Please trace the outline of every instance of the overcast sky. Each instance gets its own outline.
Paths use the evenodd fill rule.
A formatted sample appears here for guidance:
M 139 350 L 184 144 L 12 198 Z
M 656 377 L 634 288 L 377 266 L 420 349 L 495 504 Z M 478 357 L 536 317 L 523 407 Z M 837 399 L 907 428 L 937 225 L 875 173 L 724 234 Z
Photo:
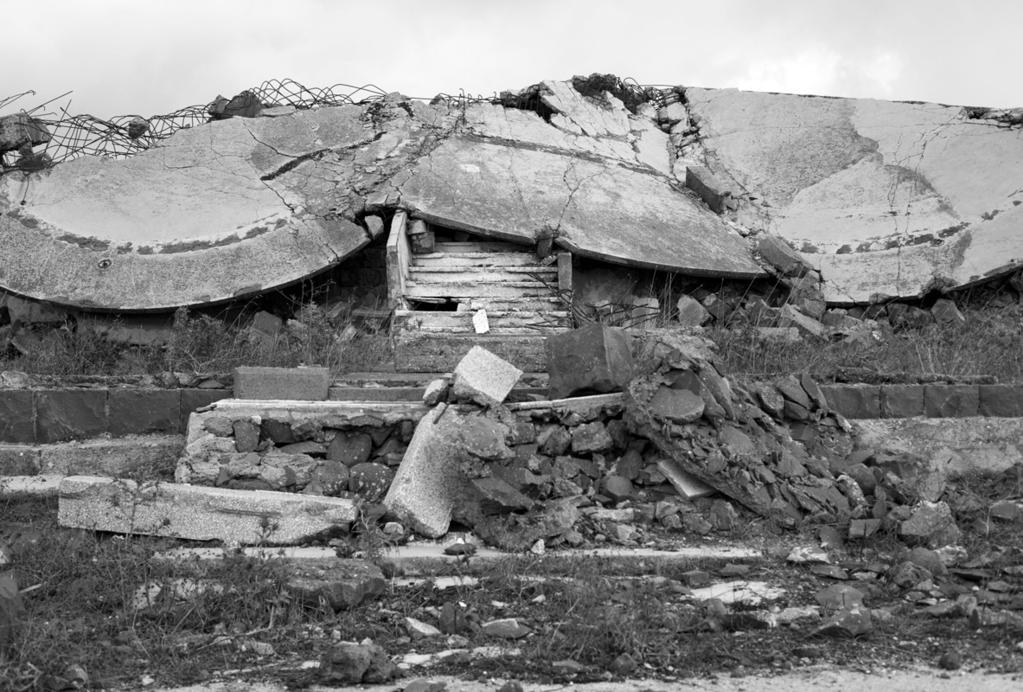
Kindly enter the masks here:
M 30 108 L 70 90 L 70 111 L 105 117 L 121 114 L 156 115 L 233 94 L 271 78 L 289 77 L 310 86 L 371 83 L 412 96 L 430 97 L 440 92 L 490 95 L 545 80 L 606 71 L 647 84 L 671 84 L 1004 107 L 1023 106 L 1023 80 L 1020 76 L 1023 0 L 585 0 L 203 0 L 0 0 L 5 30 L 0 46 L 0 99 L 29 89 L 37 92 L 16 102 L 16 108 Z

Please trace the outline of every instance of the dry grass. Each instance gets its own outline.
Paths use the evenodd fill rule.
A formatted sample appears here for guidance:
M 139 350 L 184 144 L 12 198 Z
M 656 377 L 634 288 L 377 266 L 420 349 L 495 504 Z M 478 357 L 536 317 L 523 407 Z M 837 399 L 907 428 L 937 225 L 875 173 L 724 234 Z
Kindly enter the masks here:
M 133 346 L 120 343 L 94 331 L 66 328 L 53 330 L 36 341 L 29 355 L 0 354 L 0 370 L 18 370 L 34 374 L 67 377 L 87 375 L 139 375 L 169 372 L 217 373 L 229 371 L 239 365 L 275 366 L 320 365 L 330 368 L 334 374 L 348 371 L 388 369 L 391 362 L 391 343 L 386 329 L 366 324 L 345 331 L 353 323 L 349 314 L 330 315 L 314 304 L 307 304 L 296 312 L 295 320 L 274 336 L 256 333 L 241 319 L 228 320 L 205 314 L 179 310 L 175 315 L 171 338 L 165 346 Z
M 871 343 L 848 343 L 806 339 L 797 343 L 781 343 L 764 340 L 753 327 L 734 329 L 713 329 L 709 334 L 717 345 L 724 369 L 730 373 L 757 378 L 769 378 L 792 373 L 808 372 L 821 382 L 842 379 L 844 371 L 862 371 L 916 377 L 939 377 L 962 378 L 988 376 L 1000 382 L 1015 382 L 1023 380 L 1023 307 L 1008 307 L 965 310 L 966 323 L 959 326 L 942 326 L 934 324 L 918 329 L 878 332 L 881 338 Z

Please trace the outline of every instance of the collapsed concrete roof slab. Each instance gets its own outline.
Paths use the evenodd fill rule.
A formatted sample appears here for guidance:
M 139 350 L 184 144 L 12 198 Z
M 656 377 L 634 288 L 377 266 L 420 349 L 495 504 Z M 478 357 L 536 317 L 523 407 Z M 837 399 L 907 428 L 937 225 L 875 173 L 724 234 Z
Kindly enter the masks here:
M 310 212 L 316 201 L 299 190 L 278 188 L 273 181 L 280 171 L 326 148 L 358 146 L 376 134 L 361 121 L 361 108 L 345 107 L 298 112 L 285 119 L 227 119 L 180 131 L 162 145 L 125 160 L 83 157 L 39 173 L 0 176 L 0 286 L 34 298 L 81 307 L 121 310 L 150 310 L 221 301 L 293 282 L 320 270 L 370 242 L 367 232 L 350 218 Z
M 370 241 L 359 220 L 365 212 L 383 208 L 404 208 L 441 225 L 532 243 L 541 232 L 555 231 L 560 244 L 588 256 L 626 264 L 723 277 L 752 277 L 764 274 L 735 228 L 709 211 L 671 175 L 674 155 L 649 103 L 634 112 L 609 93 L 583 96 L 568 81 L 538 84 L 546 115 L 484 102 L 417 102 L 394 94 L 369 103 L 302 110 L 274 109 L 274 117 L 232 118 L 181 130 L 152 148 L 125 160 L 82 157 L 37 173 L 14 171 L 0 177 L 0 287 L 32 298 L 79 307 L 120 311 L 148 311 L 223 301 L 291 283 L 334 265 Z
M 823 274 L 825 298 L 832 303 L 864 303 L 892 297 L 915 297 L 932 290 L 965 286 L 1013 270 L 1023 262 L 1023 142 L 1019 128 L 986 116 L 983 110 L 933 104 L 905 103 L 686 88 L 689 113 L 699 129 L 699 143 L 685 155 L 703 159 L 716 175 L 734 182 L 753 203 L 738 219 L 744 225 L 774 233 L 791 242 Z
M 409 180 L 398 186 L 402 205 L 413 209 L 416 215 L 440 224 L 514 241 L 533 242 L 545 230 L 554 232 L 558 244 L 578 254 L 612 262 L 703 275 L 743 278 L 759 277 L 764 271 L 752 259 L 744 239 L 715 215 L 676 190 L 666 178 L 602 159 L 589 159 L 514 145 L 458 137 L 449 139 L 418 164 Z

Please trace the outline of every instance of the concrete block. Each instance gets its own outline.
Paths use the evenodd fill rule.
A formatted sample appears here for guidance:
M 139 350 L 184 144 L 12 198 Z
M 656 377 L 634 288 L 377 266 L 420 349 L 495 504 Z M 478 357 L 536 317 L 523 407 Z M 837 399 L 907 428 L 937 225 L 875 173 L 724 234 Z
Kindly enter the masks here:
M 179 435 L 161 435 L 157 436 L 132 436 L 114 439 L 100 439 L 45 445 L 38 448 L 39 456 L 38 464 L 40 473 L 63 475 L 143 476 L 148 478 L 171 477 L 185 439 Z
M 924 385 L 923 397 L 924 401 L 924 415 L 933 418 L 960 418 L 977 416 L 979 408 L 979 385 Z
M 108 399 L 108 426 L 110 434 L 117 436 L 133 434 L 176 433 L 182 431 L 180 414 L 181 398 L 181 391 L 177 389 L 114 389 L 109 390 Z
M 179 429 L 183 431 L 187 429 L 188 421 L 191 413 L 222 399 L 232 398 L 232 393 L 227 390 L 203 389 L 180 389 Z
M 0 444 L 0 476 L 11 476 L 32 475 L 38 473 L 40 468 L 40 453 L 39 448 L 30 445 L 12 444 Z
M 792 276 L 801 276 L 807 273 L 812 267 L 798 251 L 793 248 L 784 240 L 778 237 L 769 235 L 762 235 L 758 243 L 757 249 L 763 260 L 780 271 L 783 275 Z
M 60 487 L 58 521 L 61 526 L 94 530 L 164 536 L 194 540 L 219 540 L 229 544 L 260 544 L 283 545 L 297 543 L 328 532 L 347 530 L 357 515 L 358 503 L 347 499 L 267 491 L 247 491 L 169 483 L 137 484 L 132 481 L 90 476 L 72 476 L 64 479 Z
M 33 392 L 26 390 L 6 390 L 0 389 L 0 441 L 15 443 L 35 443 L 35 420 L 34 413 Z
M 0 497 L 14 498 L 23 497 L 57 497 L 62 476 L 54 475 L 20 475 L 0 477 Z
M 448 531 L 454 506 L 465 492 L 466 481 L 460 470 L 460 460 L 465 454 L 460 443 L 460 430 L 464 423 L 464 417 L 453 408 L 441 403 L 421 419 L 383 502 L 388 509 L 399 517 L 411 529 L 422 535 L 434 538 L 442 536 Z
M 36 442 L 49 443 L 94 437 L 107 432 L 108 426 L 106 409 L 107 389 L 56 389 L 54 390 L 38 390 L 34 392 L 34 402 L 36 413 Z
M 694 192 L 707 204 L 710 209 L 719 214 L 724 212 L 731 197 L 731 191 L 707 168 L 703 166 L 687 166 L 686 171 L 685 185 Z
M 881 417 L 879 387 L 874 385 L 850 384 L 831 384 L 819 386 L 827 400 L 830 409 L 848 419 L 868 419 Z
M 597 324 L 591 324 L 581 328 L 547 337 L 549 384 L 549 394 L 552 399 L 562 398 L 585 392 L 607 393 L 622 390 L 633 376 L 634 366 L 629 336 L 624 330 Z
M 978 387 L 979 391 L 978 414 L 982 416 L 997 417 L 1023 417 L 1023 385 L 1003 384 L 995 384 L 991 385 L 982 385 Z
M 480 346 L 473 346 L 463 359 L 459 362 L 454 371 L 451 395 L 454 399 L 471 400 L 486 406 L 499 404 L 507 397 L 524 372 Z
M 327 400 L 330 381 L 330 374 L 327 368 L 317 367 L 283 368 L 242 366 L 234 369 L 234 397 L 238 399 L 273 400 L 297 400 L 318 401 Z
M 880 413 L 882 418 L 907 418 L 924 415 L 923 393 L 924 385 L 900 384 L 894 385 L 881 385 L 880 390 Z

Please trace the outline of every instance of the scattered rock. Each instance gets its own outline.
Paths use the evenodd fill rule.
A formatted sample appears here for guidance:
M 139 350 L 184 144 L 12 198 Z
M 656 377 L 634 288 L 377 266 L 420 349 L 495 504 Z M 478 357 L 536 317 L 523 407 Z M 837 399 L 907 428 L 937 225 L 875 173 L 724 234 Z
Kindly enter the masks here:
M 363 643 L 342 642 L 333 646 L 324 653 L 320 661 L 319 673 L 322 683 L 379 684 L 387 682 L 397 674 L 397 667 L 392 663 L 384 650 L 378 645 L 368 641 Z
M 387 587 L 387 582 L 380 568 L 364 560 L 344 559 L 298 560 L 289 571 L 288 588 L 304 603 L 314 606 L 323 602 L 335 611 L 350 609 L 384 593 Z
M 521 638 L 529 634 L 532 630 L 528 627 L 522 624 L 516 618 L 505 618 L 486 622 L 481 625 L 482 630 L 486 635 L 507 639 L 516 639 Z
M 434 626 L 412 617 L 405 617 L 405 624 L 406 629 L 413 640 L 443 636 L 441 630 Z
M 854 638 L 868 635 L 873 632 L 874 624 L 870 609 L 856 607 L 843 610 L 832 616 L 816 629 L 813 634 L 819 636 Z
M 913 508 L 910 517 L 900 524 L 899 533 L 903 538 L 920 542 L 931 548 L 936 548 L 957 543 L 961 535 L 960 530 L 956 524 L 950 506 L 945 502 L 932 502 L 922 501 Z
M 502 403 L 521 377 L 522 371 L 506 361 L 481 347 L 473 346 L 457 365 L 454 371 L 452 388 L 450 394 L 454 400 L 473 401 L 484 406 L 492 406 Z
M 835 584 L 817 592 L 815 598 L 822 608 L 829 610 L 846 610 L 859 607 L 863 605 L 864 594 L 859 590 L 851 586 L 844 584 Z

